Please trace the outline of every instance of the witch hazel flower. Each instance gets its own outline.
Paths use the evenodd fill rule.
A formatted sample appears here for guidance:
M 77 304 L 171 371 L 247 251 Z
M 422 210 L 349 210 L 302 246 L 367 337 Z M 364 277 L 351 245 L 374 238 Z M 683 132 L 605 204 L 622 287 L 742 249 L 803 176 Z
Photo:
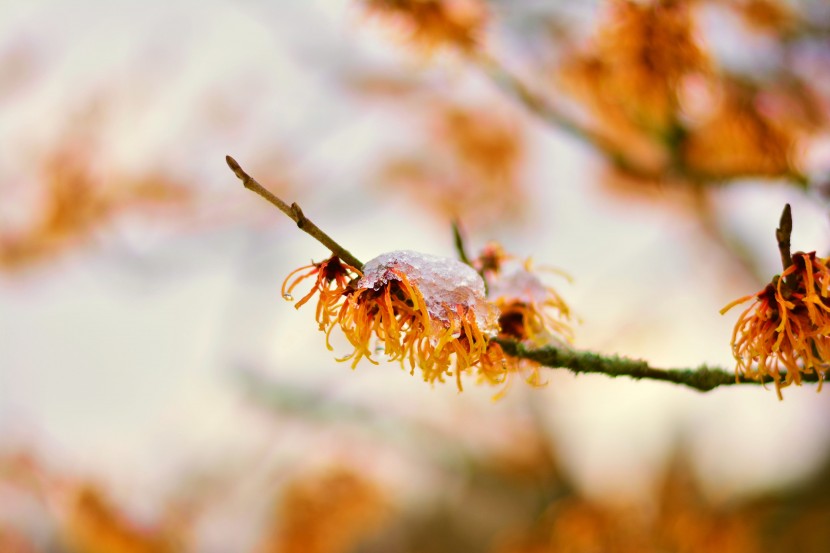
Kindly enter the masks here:
M 303 273 L 286 287 L 283 294 L 289 294 L 301 280 L 317 275 L 312 291 L 297 303 L 298 308 L 314 295 L 319 294 L 317 317 L 320 328 L 327 333 L 327 346 L 331 349 L 328 338 L 335 327 L 339 327 L 355 350 L 339 360 L 350 361 L 353 368 L 364 358 L 377 365 L 375 354 L 382 351 L 389 360 L 399 362 L 413 374 L 418 368 L 427 382 L 443 382 L 447 376 L 454 376 L 460 390 L 462 374 L 477 364 L 486 350 L 490 338 L 496 335 L 498 312 L 486 299 L 484 282 L 474 269 L 456 260 L 409 251 L 394 251 L 377 257 L 364 265 L 359 280 L 351 277 L 359 271 L 333 258 L 323 263 L 301 268 L 291 274 Z
M 349 297 L 339 321 L 341 329 L 356 350 L 342 360 L 351 360 L 353 368 L 364 356 L 372 362 L 372 343 L 376 343 L 391 360 L 397 360 L 414 374 L 416 367 L 420 369 L 426 382 L 441 381 L 454 374 L 460 390 L 462 373 L 477 364 L 487 348 L 489 338 L 496 334 L 497 311 L 485 300 L 484 282 L 474 269 L 457 260 L 409 251 L 394 251 L 377 257 L 364 265 L 364 276 L 358 281 L 356 291 Z
M 499 309 L 499 338 L 517 341 L 533 347 L 552 345 L 567 347 L 573 342 L 573 332 L 570 325 L 572 315 L 569 306 L 554 288 L 544 283 L 534 270 L 530 259 L 521 262 L 507 252 L 499 245 L 494 243 L 486 246 L 474 264 L 485 277 L 488 287 L 487 299 Z M 529 372 L 528 382 L 535 385 L 540 385 L 539 364 L 529 360 L 506 356 L 498 343 L 492 342 L 482 364 L 480 375 L 494 383 L 503 382 L 510 373 Z M 558 270 L 549 270 L 569 278 Z
M 491 283 L 488 298 L 498 306 L 501 312 L 499 319 L 501 333 L 519 341 L 525 341 L 537 346 L 553 344 L 564 346 L 572 342 L 573 334 L 570 324 L 572 316 L 569 306 L 554 288 L 543 283 L 539 276 L 533 271 L 530 259 L 521 266 L 502 275 Z
M 501 336 L 537 346 L 553 344 L 564 346 L 572 342 L 573 334 L 570 324 L 572 316 L 569 306 L 555 288 L 543 282 L 533 264 L 531 259 L 520 261 L 514 256 L 506 252 L 499 244 L 491 243 L 483 249 L 481 254 L 474 262 L 474 266 L 483 274 L 488 286 L 487 299 L 496 304 L 500 311 L 499 323 Z M 556 269 L 544 268 L 540 270 L 558 274 L 570 280 L 568 275 Z
M 333 255 L 324 261 L 301 267 L 293 271 L 288 275 L 283 283 L 281 291 L 283 298 L 289 301 L 295 300 L 291 292 L 303 281 L 310 278 L 314 278 L 314 283 L 310 291 L 294 304 L 297 310 L 310 300 L 315 294 L 319 296 L 316 313 L 316 317 L 320 330 L 326 332 L 328 336 L 336 322 L 346 297 L 354 290 L 353 283 L 361 276 L 361 272 Z M 327 338 L 327 346 L 332 349 L 328 342 Z
M 819 259 L 814 252 L 806 253 L 798 252 L 792 255 L 792 264 L 761 291 L 735 300 L 721 310 L 722 314 L 738 305 L 754 299 L 753 303 L 740 315 L 734 329 L 731 342 L 732 352 L 736 360 L 736 377 L 745 377 L 761 381 L 772 378 L 778 395 L 782 399 L 781 389 L 792 384 L 800 385 L 804 374 L 817 374 L 819 381 L 819 391 L 830 367 L 830 279 L 829 258 Z

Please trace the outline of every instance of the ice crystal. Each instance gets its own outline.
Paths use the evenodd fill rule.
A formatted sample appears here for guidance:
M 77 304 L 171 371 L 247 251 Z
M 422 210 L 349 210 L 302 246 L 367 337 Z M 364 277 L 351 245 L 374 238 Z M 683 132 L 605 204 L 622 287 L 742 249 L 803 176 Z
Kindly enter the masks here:
M 485 335 L 495 335 L 498 329 L 497 322 L 498 315 L 493 306 L 486 301 L 484 281 L 472 267 L 454 259 L 405 250 L 384 253 L 368 262 L 363 267 L 364 275 L 358 283 L 358 288 L 378 290 L 391 280 L 400 280 L 394 271 L 399 271 L 407 275 L 409 280 L 422 294 L 431 318 L 449 323 L 451 317 L 450 312 L 457 310 L 458 306 L 472 310 L 475 316 L 476 323 Z

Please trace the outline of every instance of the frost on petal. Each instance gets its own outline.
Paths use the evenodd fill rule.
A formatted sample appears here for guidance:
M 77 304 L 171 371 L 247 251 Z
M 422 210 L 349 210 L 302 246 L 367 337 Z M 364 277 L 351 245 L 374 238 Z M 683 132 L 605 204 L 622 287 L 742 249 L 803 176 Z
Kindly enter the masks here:
M 521 264 L 501 253 L 502 260 L 497 263 L 498 270 L 493 270 L 488 273 L 488 297 L 500 310 L 500 336 L 520 341 L 528 341 L 537 346 L 553 344 L 563 347 L 572 342 L 572 331 L 569 323 L 571 319 L 570 309 L 564 300 L 555 289 L 544 283 L 536 273 L 531 270 L 530 259 Z M 507 269 L 501 262 L 507 258 Z
M 523 268 L 519 268 L 494 280 L 490 285 L 489 296 L 491 300 L 506 299 L 510 299 L 519 300 L 528 303 L 542 303 L 547 300 L 550 293 L 548 289 L 537 275 Z
M 363 265 L 364 276 L 358 281 L 358 288 L 378 290 L 390 281 L 400 279 L 396 272 L 404 273 L 411 283 L 421 292 L 430 316 L 434 319 L 449 323 L 452 317 L 450 313 L 459 307 L 472 309 L 478 327 L 485 335 L 495 335 L 498 329 L 497 322 L 498 314 L 485 298 L 485 288 L 483 280 L 473 268 L 455 259 L 431 255 L 405 250 L 384 253 Z

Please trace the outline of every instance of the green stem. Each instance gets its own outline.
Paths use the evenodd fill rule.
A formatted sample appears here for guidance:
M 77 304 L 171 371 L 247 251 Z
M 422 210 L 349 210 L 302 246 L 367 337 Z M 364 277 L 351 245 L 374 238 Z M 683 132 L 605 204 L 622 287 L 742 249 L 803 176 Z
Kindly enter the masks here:
M 592 373 L 604 374 L 613 378 L 624 376 L 638 380 L 642 379 L 668 382 L 689 387 L 704 392 L 710 391 L 718 387 L 740 384 L 761 384 L 762 382 L 729 372 L 717 367 L 712 367 L 704 364 L 696 368 L 670 369 L 653 368 L 646 361 L 617 356 L 607 356 L 591 352 L 570 350 L 553 346 L 529 349 L 522 344 L 512 340 L 494 339 L 509 356 L 532 360 L 546 367 L 567 369 L 575 374 Z M 819 382 L 819 375 L 814 373 L 801 374 L 801 381 L 812 383 Z

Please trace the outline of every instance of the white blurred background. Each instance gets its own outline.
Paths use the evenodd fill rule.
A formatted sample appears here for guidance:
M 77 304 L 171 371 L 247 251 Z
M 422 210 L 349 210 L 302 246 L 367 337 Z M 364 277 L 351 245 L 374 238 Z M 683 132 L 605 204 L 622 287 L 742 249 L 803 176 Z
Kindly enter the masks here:
M 310 306 L 297 311 L 279 295 L 281 282 L 290 271 L 327 252 L 261 199 L 243 189 L 224 163 L 226 153 L 289 202 L 297 200 L 308 216 L 363 260 L 401 248 L 453 256 L 450 222 L 378 180 L 382 159 L 423 142 L 421 116 L 438 97 L 451 102 L 503 106 L 527 135 L 522 180 L 528 201 L 518 218 L 466 225 L 470 251 L 496 239 L 509 251 L 570 273 L 573 283 L 549 277 L 578 315 L 575 347 L 649 360 L 655 367 L 693 367 L 706 363 L 733 370 L 729 342 L 737 312 L 717 313 L 725 304 L 764 285 L 708 238 L 695 216 L 668 189 L 646 197 L 616 194 L 604 186 L 596 152 L 528 114 L 479 71 L 452 56 L 417 56 L 393 41 L 353 3 L 329 0 L 262 2 L 44 2 L 0 2 L 0 222 L 5 229 L 22 225 L 37 211 L 43 162 L 62 148 L 83 147 L 106 184 L 125 176 L 162 174 L 189 190 L 185 207 L 121 213 L 66 250 L 0 275 L 0 448 L 30 450 L 56 470 L 95 477 L 135 509 L 148 511 L 184 475 L 228 471 L 236 476 L 225 509 L 255 499 L 262 484 L 302 467 L 344 462 L 360 465 L 403 493 L 420 495 L 434 476 L 420 460 L 424 445 L 402 446 L 396 425 L 425 424 L 459 440 L 510 445 L 516 429 L 505 422 L 532 407 L 542 413 L 566 470 L 589 497 L 637 498 L 652 488 L 667 457 L 682 441 L 707 492 L 720 499 L 785 485 L 810 475 L 827 454 L 829 397 L 812 386 L 786 389 L 780 402 L 772 389 L 740 385 L 704 394 L 667 384 L 547 372 L 548 386 L 537 390 L 515 380 L 504 400 L 491 401 L 495 389 L 468 382 L 462 394 L 451 384 L 432 387 L 393 364 L 362 365 L 353 371 L 327 351 Z M 773 232 L 784 202 L 793 204 L 793 250 L 828 251 L 827 212 L 804 194 L 782 184 L 747 181 L 717 191 L 717 216 L 750 247 L 763 275 L 779 272 Z M 343 423 L 315 428 L 289 409 L 270 410 L 257 396 L 266 382 L 289 395 L 299 390 L 366 408 L 384 439 Z M 355 80 L 373 74 L 407 75 L 429 90 L 379 99 L 360 90 Z M 203 539 L 220 546 L 253 529 L 216 523 Z M 507 50 L 517 47 L 503 28 L 496 42 Z M 590 22 L 593 6 L 580 15 Z

